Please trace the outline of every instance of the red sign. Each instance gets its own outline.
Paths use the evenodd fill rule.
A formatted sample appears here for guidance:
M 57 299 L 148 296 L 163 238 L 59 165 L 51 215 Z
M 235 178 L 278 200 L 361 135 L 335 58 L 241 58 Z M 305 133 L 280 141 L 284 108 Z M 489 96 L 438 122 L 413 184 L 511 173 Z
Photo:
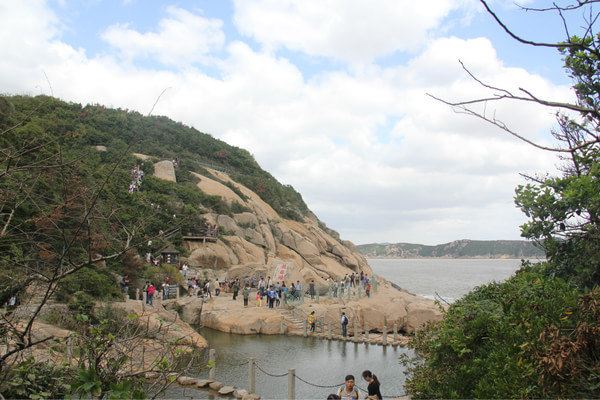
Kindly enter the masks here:
M 279 282 L 284 281 L 287 274 L 287 264 L 283 263 L 277 266 L 276 265 L 274 276 L 274 281 Z

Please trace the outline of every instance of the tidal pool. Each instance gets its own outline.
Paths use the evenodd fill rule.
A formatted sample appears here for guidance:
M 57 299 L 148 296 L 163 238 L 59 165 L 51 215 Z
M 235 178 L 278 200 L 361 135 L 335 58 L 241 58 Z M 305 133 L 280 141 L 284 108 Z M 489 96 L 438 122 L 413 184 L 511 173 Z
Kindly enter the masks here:
M 360 374 L 367 368 L 377 375 L 382 384 L 381 391 L 384 396 L 395 396 L 404 394 L 405 370 L 398 360 L 401 354 L 413 355 L 410 350 L 399 347 L 359 344 L 310 338 L 269 335 L 246 336 L 225 333 L 205 328 L 199 331 L 206 338 L 212 348 L 216 349 L 216 378 L 223 383 L 241 388 L 248 388 L 248 359 L 255 358 L 258 367 L 270 374 L 277 375 L 287 373 L 288 369 L 294 368 L 298 377 L 313 384 L 324 386 L 336 385 L 336 388 L 323 388 L 312 386 L 296 379 L 296 399 L 325 399 L 329 393 L 335 393 L 347 374 L 353 374 L 359 386 L 365 390 L 366 384 Z M 256 374 L 256 384 L 257 392 L 264 399 L 287 399 L 287 377 L 269 377 L 257 367 Z M 167 394 L 167 397 L 202 398 L 209 398 L 208 392 L 173 387 Z M 198 371 L 198 377 L 208 377 L 208 370 Z

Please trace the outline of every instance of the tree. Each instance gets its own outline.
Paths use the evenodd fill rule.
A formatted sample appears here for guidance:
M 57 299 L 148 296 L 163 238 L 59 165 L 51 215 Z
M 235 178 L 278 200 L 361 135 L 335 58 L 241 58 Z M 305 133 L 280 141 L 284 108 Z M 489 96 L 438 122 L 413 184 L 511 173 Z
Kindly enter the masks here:
M 597 0 L 578 0 L 569 4 L 536 9 L 522 7 L 526 11 L 543 13 L 554 12 L 562 19 L 566 40 L 556 43 L 535 41 L 516 35 L 483 0 L 479 2 L 506 33 L 524 45 L 556 48 L 563 57 L 565 68 L 572 80 L 577 102 L 568 103 L 543 99 L 523 87 L 515 92 L 482 81 L 461 63 L 466 73 L 491 94 L 481 98 L 452 101 L 432 97 L 453 107 L 455 111 L 476 117 L 539 149 L 556 153 L 562 161 L 561 176 L 526 177 L 529 183 L 517 187 L 515 201 L 530 220 L 520 227 L 522 236 L 539 242 L 546 250 L 547 262 L 534 265 L 524 262 L 522 268 L 506 282 L 490 284 L 476 289 L 449 307 L 442 321 L 417 334 L 412 344 L 417 357 L 406 361 L 411 376 L 407 382 L 408 392 L 415 398 L 539 397 L 580 398 L 597 397 L 600 386 L 600 287 L 600 45 L 600 37 L 595 28 L 599 15 L 592 7 Z M 513 130 L 506 122 L 496 119 L 492 105 L 504 101 L 531 102 L 556 110 L 557 128 L 552 132 L 557 144 L 549 147 L 532 141 L 524 134 Z M 571 34 L 566 13 L 583 12 L 585 25 L 581 35 Z
M 528 183 L 517 188 L 515 202 L 530 219 L 521 229 L 523 237 L 537 241 L 545 248 L 548 259 L 555 265 L 551 272 L 573 279 L 584 287 L 591 287 L 600 283 L 600 75 L 600 35 L 595 29 L 599 15 L 592 7 L 596 0 L 579 0 L 568 5 L 560 6 L 556 4 L 547 8 L 522 8 L 527 11 L 543 13 L 554 12 L 563 20 L 565 40 L 557 43 L 540 42 L 524 38 L 516 34 L 504 23 L 484 0 L 479 0 L 488 13 L 512 38 L 525 45 L 555 48 L 562 54 L 566 71 L 573 82 L 573 89 L 577 101 L 573 103 L 543 99 L 525 88 L 519 88 L 518 93 L 482 81 L 460 62 L 468 75 L 491 93 L 488 97 L 451 101 L 429 95 L 451 106 L 455 111 L 476 117 L 539 149 L 557 153 L 563 163 L 563 175 L 554 177 L 538 177 L 526 176 Z M 512 129 L 509 124 L 496 118 L 492 105 L 502 101 L 512 101 L 534 103 L 556 110 L 557 127 L 552 133 L 556 141 L 556 146 L 547 146 L 532 141 L 523 134 Z M 581 35 L 572 34 L 567 23 L 566 13 L 583 12 L 585 24 Z
M 0 332 L 3 344 L 0 351 L 0 394 L 9 389 L 20 371 L 28 372 L 20 366 L 32 364 L 30 360 L 24 360 L 30 349 L 55 339 L 53 335 L 41 335 L 34 331 L 34 325 L 43 309 L 68 278 L 87 270 L 93 272 L 104 268 L 104 264 L 116 260 L 154 236 L 144 223 L 155 211 L 144 200 L 127 194 L 129 153 L 131 144 L 135 143 L 135 134 L 129 146 L 115 149 L 111 154 L 102 155 L 91 146 L 82 146 L 79 137 L 84 134 L 77 123 L 80 107 L 44 96 L 29 100 L 0 98 L 0 304 L 9 306 L 0 315 Z M 76 315 L 82 318 L 78 326 L 80 369 L 99 382 L 100 398 L 118 389 L 122 394 L 136 375 L 124 373 L 121 368 L 130 360 L 136 344 L 157 333 L 143 327 L 132 328 L 132 321 L 111 321 L 123 330 L 111 331 L 104 319 L 90 320 L 94 299 L 84 292 L 77 292 L 75 307 Z M 45 370 L 39 376 L 33 373 L 29 382 L 35 389 L 45 373 L 69 374 L 61 369 Z M 88 381 L 74 389 L 86 396 L 97 392 L 87 389 Z M 113 286 L 118 286 L 115 279 L 108 270 L 104 277 Z M 61 382 L 48 380 L 47 384 L 65 391 Z M 169 368 L 173 365 L 169 360 L 156 367 Z M 33 370 L 39 367 L 39 363 L 32 363 Z M 134 384 L 129 393 L 140 387 Z

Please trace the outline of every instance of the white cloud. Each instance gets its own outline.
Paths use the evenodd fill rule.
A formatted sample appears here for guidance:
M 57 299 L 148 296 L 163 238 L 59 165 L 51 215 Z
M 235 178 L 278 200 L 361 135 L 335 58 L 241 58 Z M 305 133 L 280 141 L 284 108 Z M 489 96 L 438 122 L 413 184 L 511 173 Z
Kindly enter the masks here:
M 141 33 L 125 25 L 118 24 L 109 27 L 102 34 L 102 38 L 112 46 L 119 50 L 124 57 L 129 60 L 137 58 L 150 58 L 155 59 L 166 65 L 178 66 L 186 66 L 191 63 L 200 62 L 206 62 L 208 54 L 215 50 L 221 49 L 225 41 L 221 20 L 205 18 L 181 8 L 170 6 L 165 10 L 169 17 L 159 20 L 158 31 Z
M 372 1 L 352 0 L 306 0 L 302 1 L 282 0 L 235 0 L 235 24 L 242 33 L 253 38 L 270 50 L 282 47 L 303 52 L 310 55 L 330 57 L 355 63 L 369 62 L 376 57 L 389 54 L 399 50 L 415 50 L 426 42 L 430 30 L 437 27 L 442 19 L 457 5 L 458 1 L 448 0 L 425 1 L 403 0 L 376 0 Z
M 344 236 L 359 242 L 378 241 L 407 241 L 431 243 L 461 238 L 516 238 L 523 216 L 512 205 L 513 188 L 521 180 L 517 173 L 551 170 L 555 157 L 529 147 L 476 120 L 457 115 L 447 107 L 426 97 L 426 91 L 452 99 L 481 94 L 481 89 L 461 71 L 456 59 L 460 57 L 478 74 L 488 81 L 512 87 L 523 85 L 549 98 L 564 98 L 568 91 L 524 70 L 503 65 L 488 39 L 442 38 L 428 41 L 423 51 L 403 65 L 386 68 L 370 65 L 350 71 L 319 72 L 308 79 L 292 61 L 265 51 L 256 51 L 241 41 L 229 43 L 215 66 L 219 69 L 218 79 L 193 66 L 172 71 L 139 67 L 111 54 L 93 58 L 61 41 L 57 19 L 43 2 L 26 2 L 0 9 L 0 87 L 6 92 L 36 92 L 35 87 L 45 85 L 42 69 L 48 73 L 57 96 L 70 100 L 147 111 L 157 94 L 165 87 L 172 87 L 158 105 L 156 111 L 252 151 L 260 163 L 279 179 L 296 187 L 316 213 Z M 551 114 L 518 104 L 497 105 L 497 113 L 531 138 L 546 140 L 542 134 L 554 123 Z M 177 35 L 159 35 L 164 39 L 177 40 Z M 149 46 L 151 56 L 156 56 L 158 47 Z M 198 16 L 185 11 L 193 22 Z M 209 49 L 202 57 L 213 57 Z M 166 32 L 160 25 L 156 32 Z

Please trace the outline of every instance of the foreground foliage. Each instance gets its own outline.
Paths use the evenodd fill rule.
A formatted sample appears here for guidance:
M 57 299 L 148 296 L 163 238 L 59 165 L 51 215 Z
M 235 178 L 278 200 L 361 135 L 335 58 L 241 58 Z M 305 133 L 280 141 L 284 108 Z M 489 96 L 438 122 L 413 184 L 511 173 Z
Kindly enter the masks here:
M 413 344 L 417 357 L 406 361 L 409 367 L 408 391 L 415 398 L 598 398 L 600 393 L 600 87 L 598 79 L 600 67 L 600 35 L 593 26 L 599 15 L 591 10 L 584 37 L 571 36 L 563 43 L 547 46 L 559 48 L 564 57 L 565 67 L 574 82 L 573 88 L 577 98 L 576 104 L 558 104 L 559 108 L 580 112 L 577 118 L 571 114 L 557 113 L 558 128 L 552 133 L 558 143 L 556 148 L 546 148 L 560 154 L 562 174 L 558 176 L 529 177 L 529 183 L 517 187 L 515 201 L 529 219 L 521 228 L 522 236 L 540 243 L 546 251 L 547 262 L 533 266 L 525 263 L 515 276 L 503 283 L 495 283 L 478 288 L 448 308 L 443 320 L 417 335 Z M 550 9 L 562 13 L 591 6 L 592 1 L 581 1 L 562 8 L 555 3 Z M 507 97 L 557 106 L 534 98 L 519 98 L 504 90 Z M 498 127 L 505 128 L 504 124 L 493 121 Z

